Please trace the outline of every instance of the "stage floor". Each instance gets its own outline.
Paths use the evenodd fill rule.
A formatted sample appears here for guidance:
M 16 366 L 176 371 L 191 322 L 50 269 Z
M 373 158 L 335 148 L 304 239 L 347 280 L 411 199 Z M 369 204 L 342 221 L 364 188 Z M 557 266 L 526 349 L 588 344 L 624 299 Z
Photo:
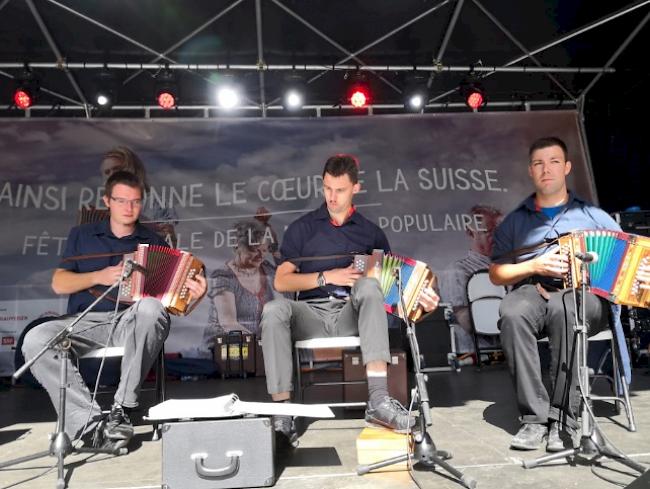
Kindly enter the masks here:
M 510 450 L 507 445 L 518 426 L 513 390 L 505 366 L 487 366 L 480 372 L 465 366 L 461 372 L 440 372 L 429 375 L 429 394 L 432 401 L 433 425 L 430 432 L 438 448 L 453 452 L 453 466 L 477 480 L 480 489 L 541 488 L 614 488 L 599 475 L 628 485 L 634 478 L 631 470 L 613 461 L 604 461 L 601 466 L 571 465 L 564 461 L 533 469 L 523 469 L 520 461 L 545 455 L 544 451 L 522 452 Z M 296 451 L 280 454 L 277 460 L 277 489 L 312 488 L 379 488 L 404 489 L 417 487 L 407 472 L 382 473 L 357 476 L 355 440 L 364 426 L 362 411 L 338 412 L 336 420 L 320 420 L 308 424 Z M 77 455 L 66 458 L 69 488 L 128 489 L 160 488 L 161 484 L 161 441 L 151 441 L 151 427 L 143 425 L 136 427 L 136 439 L 129 454 L 121 457 Z M 47 434 L 54 429 L 54 412 L 44 391 L 29 388 L 4 385 L 0 393 L 0 462 L 46 450 L 48 446 Z M 596 414 L 603 431 L 619 449 L 638 462 L 650 465 L 650 377 L 645 369 L 636 369 L 632 389 L 632 400 L 638 430 L 633 434 L 624 428 L 625 414 L 614 415 L 614 410 L 604 403 L 596 403 Z M 235 391 L 243 400 L 266 400 L 264 378 L 249 379 L 205 380 L 193 382 L 168 381 L 168 398 L 210 397 Z M 39 477 L 54 464 L 55 458 L 46 457 L 0 471 L 0 488 L 14 487 L 35 489 L 55 487 L 56 468 Z M 461 486 L 440 469 L 434 472 L 417 468 L 413 474 L 422 488 L 457 488 Z

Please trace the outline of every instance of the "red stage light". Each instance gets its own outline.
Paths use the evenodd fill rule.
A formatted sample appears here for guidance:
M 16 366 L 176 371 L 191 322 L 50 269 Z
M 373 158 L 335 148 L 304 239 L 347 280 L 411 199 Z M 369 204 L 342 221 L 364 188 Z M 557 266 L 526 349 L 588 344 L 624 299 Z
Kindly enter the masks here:
M 33 99 L 29 92 L 22 88 L 18 88 L 14 93 L 14 102 L 17 107 L 23 110 L 27 109 L 33 105 Z
M 160 107 L 164 109 L 173 109 L 176 105 L 176 100 L 175 96 L 171 93 L 166 91 L 163 91 L 158 94 L 157 98 L 157 102 Z
M 363 108 L 369 103 L 370 99 L 369 91 L 363 87 L 356 87 L 351 90 L 350 101 L 351 105 L 356 108 Z
M 482 106 L 484 102 L 483 94 L 479 91 L 472 91 L 467 95 L 466 99 L 466 103 L 471 109 L 475 110 Z

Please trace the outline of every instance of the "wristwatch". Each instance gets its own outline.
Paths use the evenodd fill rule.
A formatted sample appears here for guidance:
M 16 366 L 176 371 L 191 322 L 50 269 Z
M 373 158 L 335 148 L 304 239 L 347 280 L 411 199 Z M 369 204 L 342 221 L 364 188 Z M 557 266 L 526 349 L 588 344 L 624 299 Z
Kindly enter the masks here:
M 323 272 L 322 271 L 318 273 L 317 282 L 317 286 L 319 287 L 323 287 L 327 285 L 325 277 Z

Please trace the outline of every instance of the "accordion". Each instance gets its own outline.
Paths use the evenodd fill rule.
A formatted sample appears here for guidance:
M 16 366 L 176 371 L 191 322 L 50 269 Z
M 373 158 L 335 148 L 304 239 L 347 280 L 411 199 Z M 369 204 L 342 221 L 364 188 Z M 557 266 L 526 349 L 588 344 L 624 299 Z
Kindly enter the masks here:
M 125 266 L 129 266 L 127 260 L 132 260 L 146 269 L 146 273 L 135 269 L 123 283 L 120 290 L 120 300 L 131 301 L 136 301 L 144 297 L 153 297 L 159 299 L 169 312 L 175 315 L 183 315 L 189 313 L 189 291 L 185 283 L 188 278 L 192 278 L 201 272 L 204 267 L 203 263 L 188 252 L 159 245 L 139 244 L 135 252 L 124 256 Z
M 580 269 L 580 261 L 576 258 L 575 253 L 592 253 L 597 257 L 587 268 L 587 284 L 591 292 L 612 302 L 624 305 L 638 307 L 650 307 L 650 291 L 641 289 L 636 274 L 639 266 L 650 264 L 650 238 L 617 231 L 599 230 L 585 230 L 571 233 L 558 239 L 561 250 L 569 256 L 569 272 L 565 280 L 565 287 L 582 287 L 582 280 Z
M 373 250 L 372 255 L 354 255 L 354 267 L 368 277 L 374 277 L 379 281 L 384 298 L 384 307 L 387 312 L 404 319 L 400 300 L 396 269 L 399 269 L 402 283 L 402 292 L 407 313 L 407 317 L 412 321 L 417 322 L 423 315 L 423 309 L 419 302 L 421 291 L 428 286 L 434 287 L 436 280 L 435 276 L 425 263 L 411 258 L 390 254 L 384 254 L 383 250 Z

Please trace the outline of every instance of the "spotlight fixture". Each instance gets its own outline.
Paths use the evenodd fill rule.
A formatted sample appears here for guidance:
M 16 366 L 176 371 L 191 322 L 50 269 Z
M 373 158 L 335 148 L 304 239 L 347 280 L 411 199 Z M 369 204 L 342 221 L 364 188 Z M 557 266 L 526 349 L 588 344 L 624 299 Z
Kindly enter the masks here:
M 412 112 L 419 112 L 423 110 L 428 101 L 428 95 L 429 95 L 425 77 L 414 75 L 407 82 L 403 99 L 405 110 Z
M 117 85 L 115 77 L 112 73 L 107 70 L 99 72 L 95 80 L 95 83 L 97 87 L 97 91 L 95 97 L 95 101 L 98 108 L 106 109 L 110 109 L 116 101 L 116 87 Z
M 476 111 L 487 102 L 485 92 L 482 86 L 478 81 L 472 80 L 466 80 L 461 83 L 459 90 L 467 106 L 473 110 Z
M 356 108 L 364 108 L 371 103 L 371 90 L 365 74 L 361 72 L 358 72 L 350 77 L 350 82 L 347 97 L 348 100 L 351 105 Z
M 168 69 L 164 69 L 156 75 L 156 85 L 155 100 L 160 107 L 166 110 L 176 107 L 178 102 L 178 90 L 176 78 L 173 72 Z
M 233 77 L 229 75 L 225 75 L 217 90 L 217 102 L 220 107 L 227 110 L 234 109 L 240 105 L 242 96 L 241 93 L 242 91 L 239 85 L 235 82 Z
M 301 76 L 293 75 L 286 80 L 282 98 L 282 104 L 285 110 L 294 111 L 299 110 L 303 107 L 305 100 L 306 86 Z
M 13 101 L 16 107 L 22 110 L 26 110 L 32 106 L 35 102 L 40 86 L 38 78 L 30 71 L 26 70 L 21 76 L 16 78 L 17 85 L 13 94 Z

